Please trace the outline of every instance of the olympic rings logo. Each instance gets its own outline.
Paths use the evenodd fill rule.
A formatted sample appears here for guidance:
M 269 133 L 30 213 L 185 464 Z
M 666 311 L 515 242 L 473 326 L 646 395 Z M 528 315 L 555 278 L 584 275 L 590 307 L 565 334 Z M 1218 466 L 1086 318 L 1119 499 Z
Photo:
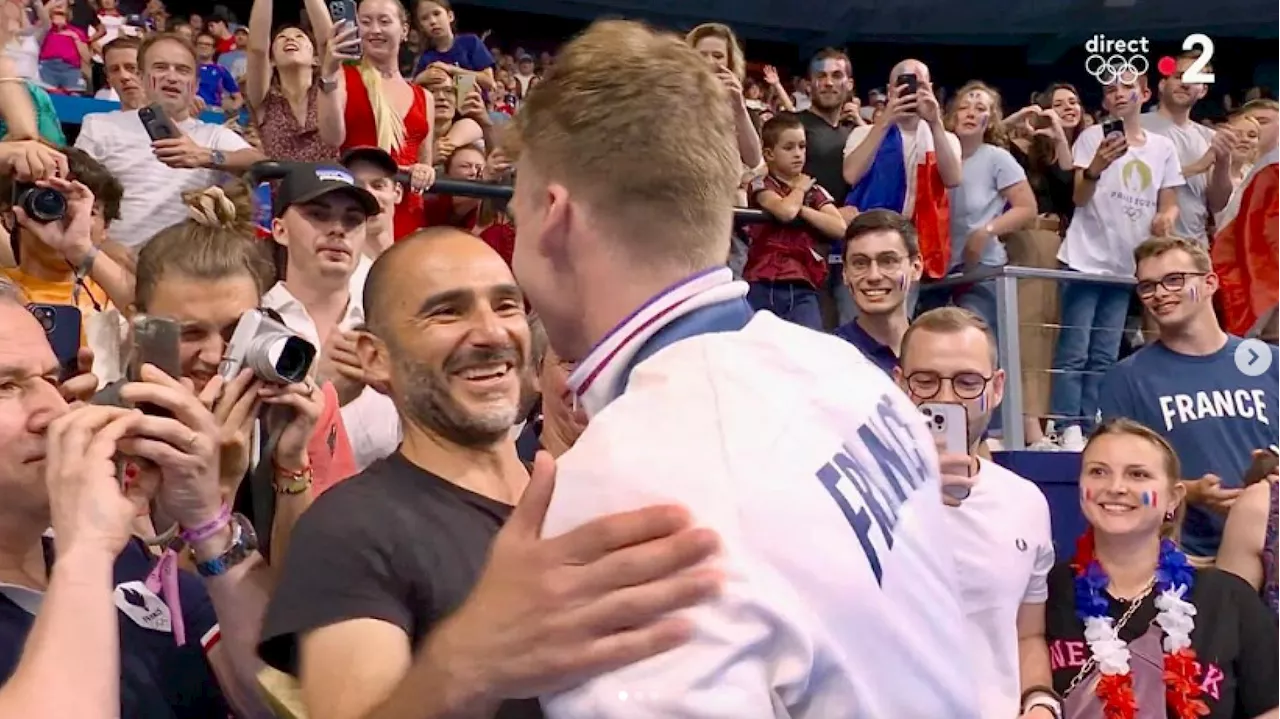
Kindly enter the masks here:
M 1149 63 L 1145 56 L 1137 55 L 1127 58 L 1121 55 L 1112 55 L 1106 58 L 1100 55 L 1093 54 L 1086 58 L 1085 69 L 1103 85 L 1110 85 L 1118 82 L 1128 85 L 1135 84 L 1139 76 L 1146 74 L 1149 68 Z

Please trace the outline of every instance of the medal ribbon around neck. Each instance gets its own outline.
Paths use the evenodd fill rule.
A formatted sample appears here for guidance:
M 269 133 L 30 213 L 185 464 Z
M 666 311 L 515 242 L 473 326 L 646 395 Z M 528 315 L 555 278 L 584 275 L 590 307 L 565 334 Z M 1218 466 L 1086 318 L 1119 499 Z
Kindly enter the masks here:
M 1197 661 L 1190 637 L 1194 624 L 1195 607 L 1186 600 L 1194 583 L 1195 574 L 1186 557 L 1170 539 L 1161 540 L 1155 576 L 1156 605 L 1158 612 L 1155 620 L 1165 635 L 1162 643 L 1166 704 L 1176 719 L 1196 719 L 1209 713 L 1208 707 L 1200 697 L 1202 693 Z M 1094 691 L 1103 704 L 1104 719 L 1135 719 L 1138 711 L 1130 668 L 1130 653 L 1127 643 L 1120 640 L 1106 595 L 1110 579 L 1095 556 L 1093 528 L 1089 528 L 1078 540 L 1073 562 L 1076 611 L 1085 628 L 1085 637 L 1101 676 Z

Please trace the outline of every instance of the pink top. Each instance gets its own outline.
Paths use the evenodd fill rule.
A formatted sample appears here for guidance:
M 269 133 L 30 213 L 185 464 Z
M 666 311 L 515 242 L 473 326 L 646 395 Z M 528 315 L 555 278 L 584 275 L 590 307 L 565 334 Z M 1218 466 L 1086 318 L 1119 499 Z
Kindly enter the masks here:
M 67 25 L 60 29 L 53 29 L 46 35 L 39 54 L 39 60 L 60 60 L 72 66 L 79 67 L 81 63 L 81 57 L 74 38 L 70 35 L 77 37 L 87 45 L 89 36 L 81 29 L 71 25 Z

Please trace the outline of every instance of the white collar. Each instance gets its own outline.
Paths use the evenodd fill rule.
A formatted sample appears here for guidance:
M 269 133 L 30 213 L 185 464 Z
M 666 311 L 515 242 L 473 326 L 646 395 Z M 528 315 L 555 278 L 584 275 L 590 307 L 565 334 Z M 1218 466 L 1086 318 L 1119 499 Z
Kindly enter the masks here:
M 622 373 L 646 341 L 671 322 L 699 308 L 729 300 L 745 297 L 748 287 L 746 283 L 733 281 L 732 271 L 724 266 L 697 273 L 673 285 L 652 298 L 623 320 L 601 340 L 578 365 L 567 381 L 580 399 L 588 417 L 593 417 L 620 394 L 625 378 Z

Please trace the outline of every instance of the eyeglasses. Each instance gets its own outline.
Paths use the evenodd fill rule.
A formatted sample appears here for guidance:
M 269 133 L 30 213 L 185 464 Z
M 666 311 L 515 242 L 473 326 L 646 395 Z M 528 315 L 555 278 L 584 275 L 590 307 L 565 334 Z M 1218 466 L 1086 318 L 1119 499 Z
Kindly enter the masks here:
M 873 257 L 862 254 L 853 254 L 848 259 L 849 269 L 856 274 L 863 274 L 869 271 L 873 265 L 877 266 L 882 272 L 891 273 L 899 271 L 902 267 L 907 258 L 902 255 L 892 252 L 883 252 Z
M 1147 299 L 1155 295 L 1157 285 L 1170 292 L 1179 292 L 1184 288 L 1189 277 L 1202 277 L 1208 274 L 1204 272 L 1173 272 L 1165 275 L 1157 280 L 1146 280 L 1138 282 L 1136 286 L 1137 296 L 1141 299 Z
M 941 390 L 943 381 L 949 382 L 955 395 L 960 399 L 971 400 L 981 396 L 993 376 L 984 376 L 975 372 L 963 372 L 950 376 L 944 376 L 932 371 L 917 371 L 906 376 L 908 388 L 915 397 L 925 400 L 934 398 Z

